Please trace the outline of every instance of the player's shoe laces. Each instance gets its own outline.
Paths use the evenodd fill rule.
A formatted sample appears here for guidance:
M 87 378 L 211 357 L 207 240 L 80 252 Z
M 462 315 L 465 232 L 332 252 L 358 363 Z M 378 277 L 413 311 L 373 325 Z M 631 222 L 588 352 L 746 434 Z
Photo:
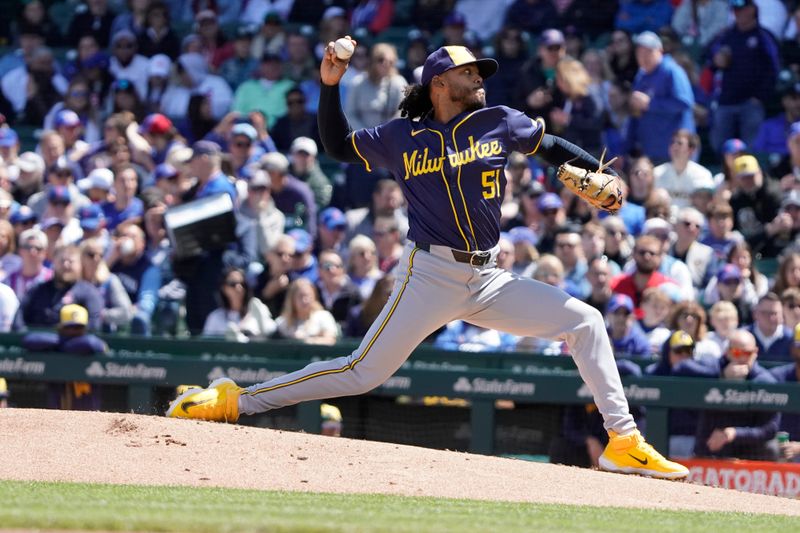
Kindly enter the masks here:
M 599 459 L 599 467 L 606 471 L 629 474 L 638 474 L 650 477 L 669 479 L 679 479 L 687 477 L 689 472 L 685 466 L 668 460 L 645 441 L 638 430 L 634 430 L 631 434 L 621 436 L 609 430 L 610 441 Z
M 219 378 L 210 383 L 206 389 L 192 388 L 177 397 L 170 405 L 166 413 L 167 417 L 203 420 L 235 423 L 239 418 L 238 399 L 243 389 L 237 386 L 235 382 L 228 378 Z

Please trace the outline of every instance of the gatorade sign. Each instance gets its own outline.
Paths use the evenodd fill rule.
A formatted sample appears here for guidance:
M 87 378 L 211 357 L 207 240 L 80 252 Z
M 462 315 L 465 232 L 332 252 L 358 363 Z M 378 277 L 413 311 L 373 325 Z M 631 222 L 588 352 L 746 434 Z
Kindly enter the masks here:
M 730 460 L 683 459 L 679 461 L 691 470 L 687 481 L 709 486 L 719 487 L 747 492 L 795 498 L 800 497 L 800 463 L 779 463 L 756 461 Z

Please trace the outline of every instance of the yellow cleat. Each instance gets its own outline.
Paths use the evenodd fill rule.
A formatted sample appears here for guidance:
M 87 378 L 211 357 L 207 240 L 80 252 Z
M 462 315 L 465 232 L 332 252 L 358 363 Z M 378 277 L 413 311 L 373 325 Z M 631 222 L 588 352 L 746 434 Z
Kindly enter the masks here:
M 206 389 L 192 388 L 181 394 L 171 403 L 166 413 L 166 417 L 192 419 L 235 423 L 239 418 L 238 399 L 243 389 L 237 386 L 235 382 L 228 378 L 220 378 L 210 383 Z
M 631 434 L 621 436 L 609 430 L 610 441 L 599 459 L 600 469 L 612 472 L 630 474 L 638 474 L 650 477 L 668 479 L 679 479 L 686 478 L 690 472 L 685 466 L 668 460 L 645 441 L 638 430 L 634 430 Z

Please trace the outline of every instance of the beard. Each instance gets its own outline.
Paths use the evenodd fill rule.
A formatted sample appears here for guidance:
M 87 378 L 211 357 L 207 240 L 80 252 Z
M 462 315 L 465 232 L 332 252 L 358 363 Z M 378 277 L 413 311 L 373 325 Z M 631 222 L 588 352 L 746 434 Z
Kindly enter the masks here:
M 461 88 L 451 94 L 451 101 L 455 103 L 459 103 L 463 106 L 465 111 L 474 111 L 486 107 L 485 91 L 483 87 L 479 87 L 478 89 Z
M 643 265 L 637 264 L 636 267 L 637 272 L 638 272 L 645 275 L 649 275 L 653 273 L 656 269 L 656 267 L 653 267 L 649 265 Z

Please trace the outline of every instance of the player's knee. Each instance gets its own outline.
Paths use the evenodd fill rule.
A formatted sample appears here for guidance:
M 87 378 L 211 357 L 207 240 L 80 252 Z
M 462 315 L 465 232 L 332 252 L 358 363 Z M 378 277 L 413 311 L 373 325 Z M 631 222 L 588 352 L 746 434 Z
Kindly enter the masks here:
M 354 388 L 358 391 L 354 394 L 364 394 L 369 392 L 383 384 L 390 376 L 386 376 L 381 373 L 366 372 L 362 368 L 360 372 L 357 367 L 353 372 L 353 382 Z

